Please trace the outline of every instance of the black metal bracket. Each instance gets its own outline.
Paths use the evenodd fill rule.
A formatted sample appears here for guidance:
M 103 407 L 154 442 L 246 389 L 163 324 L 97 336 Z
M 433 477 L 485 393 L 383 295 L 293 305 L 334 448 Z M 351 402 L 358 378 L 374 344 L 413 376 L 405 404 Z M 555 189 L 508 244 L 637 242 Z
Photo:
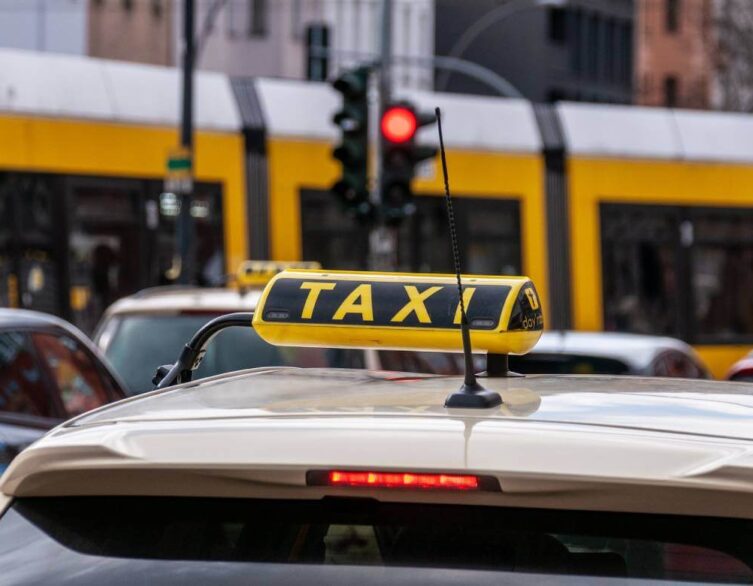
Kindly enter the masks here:
M 199 329 L 184 347 L 177 361 L 173 365 L 159 366 L 153 380 L 156 390 L 191 381 L 193 371 L 198 368 L 206 352 L 206 347 L 213 337 L 222 330 L 231 327 L 252 327 L 253 312 L 239 312 L 221 316 L 210 321 Z
M 487 367 L 486 372 L 481 375 L 490 378 L 499 378 L 522 377 L 523 375 L 509 371 L 509 356 L 505 354 L 487 353 Z

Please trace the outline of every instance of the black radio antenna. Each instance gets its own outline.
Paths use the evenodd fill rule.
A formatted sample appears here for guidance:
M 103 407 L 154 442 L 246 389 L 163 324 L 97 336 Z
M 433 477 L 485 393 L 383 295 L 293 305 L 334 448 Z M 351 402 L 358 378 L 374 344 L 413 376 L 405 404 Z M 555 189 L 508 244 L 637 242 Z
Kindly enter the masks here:
M 460 389 L 446 397 L 445 407 L 464 408 L 488 408 L 500 405 L 502 401 L 500 394 L 486 389 L 478 383 L 474 371 L 470 332 L 463 295 L 459 248 L 452 200 L 450 192 L 447 165 L 443 137 L 440 108 L 436 106 L 435 111 L 439 136 L 440 152 L 443 174 L 446 204 L 453 260 L 458 289 L 459 303 L 461 318 L 461 331 L 464 359 L 464 382 Z

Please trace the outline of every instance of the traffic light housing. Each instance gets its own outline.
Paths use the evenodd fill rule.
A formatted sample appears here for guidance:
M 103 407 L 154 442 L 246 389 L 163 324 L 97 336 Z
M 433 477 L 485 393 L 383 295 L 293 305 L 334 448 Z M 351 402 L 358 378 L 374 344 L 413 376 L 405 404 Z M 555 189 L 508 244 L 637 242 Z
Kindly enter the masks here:
M 381 191 L 382 213 L 385 224 L 396 226 L 415 212 L 415 207 L 411 185 L 416 173 L 416 165 L 422 161 L 434 157 L 437 151 L 434 147 L 415 144 L 416 133 L 419 128 L 436 122 L 436 116 L 432 113 L 418 112 L 413 104 L 406 102 L 397 102 L 387 106 L 381 116 L 380 127 L 382 141 L 381 178 Z
M 332 186 L 332 192 L 337 196 L 346 212 L 360 220 L 366 222 L 373 217 L 373 207 L 369 199 L 368 178 L 368 81 L 370 70 L 364 66 L 344 73 L 331 84 L 343 97 L 343 107 L 333 116 L 333 122 L 340 128 L 341 142 L 333 151 L 333 157 L 341 163 L 341 178 Z

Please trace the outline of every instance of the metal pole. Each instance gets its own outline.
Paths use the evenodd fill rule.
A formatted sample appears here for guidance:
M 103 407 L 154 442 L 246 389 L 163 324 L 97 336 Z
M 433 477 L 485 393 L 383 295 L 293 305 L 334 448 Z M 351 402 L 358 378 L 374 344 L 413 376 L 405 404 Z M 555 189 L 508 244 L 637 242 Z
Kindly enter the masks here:
M 195 16 L 194 7 L 194 0 L 184 0 L 182 62 L 182 75 L 181 130 L 180 135 L 181 147 L 189 154 L 191 170 L 191 179 L 187 188 L 181 195 L 181 204 L 176 233 L 179 254 L 181 261 L 181 267 L 178 282 L 182 284 L 190 284 L 193 280 L 195 265 L 193 241 L 193 225 L 191 213 L 191 205 L 193 186 L 193 77 L 195 46 L 194 41 Z
M 391 97 L 391 78 L 392 0 L 382 0 L 381 37 L 378 86 L 378 92 L 376 124 L 376 139 L 374 144 L 376 148 L 375 165 L 375 178 L 371 200 L 377 207 L 378 222 L 371 231 L 369 239 L 369 268 L 373 270 L 394 270 L 396 266 L 397 240 L 397 233 L 395 229 L 385 226 L 381 217 L 382 171 L 381 166 L 382 138 L 379 126 L 382 114 Z
M 392 0 L 383 0 L 382 10 L 380 58 L 380 95 L 382 110 L 385 104 L 389 102 L 391 98 L 391 82 L 390 67 L 392 56 Z

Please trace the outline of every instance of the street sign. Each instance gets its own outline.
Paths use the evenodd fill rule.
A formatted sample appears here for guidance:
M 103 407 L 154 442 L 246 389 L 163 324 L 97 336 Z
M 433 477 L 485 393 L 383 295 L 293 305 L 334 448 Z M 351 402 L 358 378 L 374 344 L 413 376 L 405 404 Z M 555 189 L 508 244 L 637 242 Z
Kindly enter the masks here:
M 166 192 L 178 194 L 187 194 L 193 192 L 192 154 L 187 148 L 177 148 L 170 152 L 168 156 L 164 186 Z

